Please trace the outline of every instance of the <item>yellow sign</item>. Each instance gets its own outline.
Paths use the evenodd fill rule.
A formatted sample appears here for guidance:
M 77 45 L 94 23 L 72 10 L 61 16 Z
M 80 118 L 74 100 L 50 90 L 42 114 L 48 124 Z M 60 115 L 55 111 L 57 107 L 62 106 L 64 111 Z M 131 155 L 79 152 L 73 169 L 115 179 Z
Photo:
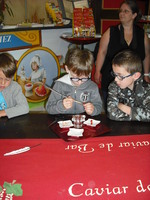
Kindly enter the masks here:
M 16 49 L 30 48 L 32 47 L 41 46 L 41 31 L 39 30 L 28 30 L 26 31 L 7 32 L 1 32 L 0 35 L 0 51 Z

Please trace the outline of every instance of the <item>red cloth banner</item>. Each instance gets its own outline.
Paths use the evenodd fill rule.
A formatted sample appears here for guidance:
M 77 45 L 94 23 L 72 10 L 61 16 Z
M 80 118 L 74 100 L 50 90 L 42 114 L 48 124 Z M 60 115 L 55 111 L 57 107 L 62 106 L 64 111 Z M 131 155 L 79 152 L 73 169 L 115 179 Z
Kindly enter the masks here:
M 103 0 L 102 3 L 102 8 L 105 9 L 118 9 L 120 6 L 120 2 L 121 4 L 122 0 L 117 0 L 113 1 L 107 0 Z
M 101 34 L 102 34 L 109 28 L 111 27 L 109 26 L 114 26 L 120 23 L 120 20 L 107 19 L 103 19 L 102 21 L 101 19 Z
M 61 139 L 0 139 L 0 185 L 2 189 L 4 182 L 12 183 L 15 179 L 17 184 L 22 184 L 23 196 L 13 196 L 13 200 L 21 199 L 22 200 L 46 200 L 50 199 L 55 200 L 88 200 L 86 199 L 95 200 L 99 199 L 112 200 L 129 200 L 134 199 L 139 200 L 143 199 L 148 200 L 150 199 L 150 134 L 146 135 L 123 136 L 103 137 L 90 138 L 73 142 L 66 142 Z M 11 156 L 4 156 L 5 153 L 22 148 L 28 146 L 33 147 L 27 152 Z M 41 144 L 38 146 L 34 145 Z

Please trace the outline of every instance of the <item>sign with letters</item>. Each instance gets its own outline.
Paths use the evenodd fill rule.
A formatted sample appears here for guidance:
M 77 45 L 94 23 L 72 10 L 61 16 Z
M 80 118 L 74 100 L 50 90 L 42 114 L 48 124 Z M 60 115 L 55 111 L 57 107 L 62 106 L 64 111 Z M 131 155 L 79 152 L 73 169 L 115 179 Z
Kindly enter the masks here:
M 1 32 L 0 35 L 0 51 L 2 51 L 15 49 L 32 48 L 30 47 L 40 46 L 41 44 L 41 32 L 38 30 L 29 30 L 27 31 L 6 32 Z

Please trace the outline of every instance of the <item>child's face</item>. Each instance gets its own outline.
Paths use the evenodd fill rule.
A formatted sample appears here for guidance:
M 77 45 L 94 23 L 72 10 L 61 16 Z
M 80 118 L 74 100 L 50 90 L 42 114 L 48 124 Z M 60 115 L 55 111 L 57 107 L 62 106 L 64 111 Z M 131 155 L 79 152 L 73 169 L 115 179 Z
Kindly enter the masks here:
M 79 76 L 71 71 L 69 71 L 70 78 L 72 83 L 73 83 L 74 86 L 79 86 L 85 82 L 89 80 L 89 77 L 84 75 Z
M 33 62 L 31 65 L 33 71 L 37 71 L 39 67 L 38 66 L 36 62 Z
M 127 87 L 132 90 L 133 88 L 135 79 L 134 78 L 134 74 L 130 74 L 129 71 L 128 73 L 124 67 L 116 66 L 118 65 L 114 65 L 112 66 L 113 70 L 113 71 L 115 75 L 115 81 L 120 88 L 123 89 L 127 88 Z M 126 77 L 127 76 L 129 77 Z
M 2 70 L 0 70 L 0 92 L 4 90 L 4 89 L 10 85 L 12 78 L 7 78 L 4 74 Z

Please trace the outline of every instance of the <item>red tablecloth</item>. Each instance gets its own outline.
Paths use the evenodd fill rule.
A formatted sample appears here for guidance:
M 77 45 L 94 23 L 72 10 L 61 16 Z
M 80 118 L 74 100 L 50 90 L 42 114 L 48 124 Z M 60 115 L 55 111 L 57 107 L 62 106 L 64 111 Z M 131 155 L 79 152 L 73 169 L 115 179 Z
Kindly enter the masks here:
M 61 139 L 0 139 L 0 185 L 2 188 L 5 181 L 10 183 L 14 180 L 18 183 L 22 184 L 23 196 L 19 197 L 13 196 L 13 199 L 32 200 L 70 200 L 74 199 L 81 200 L 94 200 L 98 199 L 105 200 L 150 200 L 150 135 L 140 135 L 138 136 L 123 136 L 91 138 L 74 142 L 66 142 Z M 40 143 L 42 144 L 25 153 L 12 156 L 4 156 L 4 153 L 28 146 L 33 146 Z

